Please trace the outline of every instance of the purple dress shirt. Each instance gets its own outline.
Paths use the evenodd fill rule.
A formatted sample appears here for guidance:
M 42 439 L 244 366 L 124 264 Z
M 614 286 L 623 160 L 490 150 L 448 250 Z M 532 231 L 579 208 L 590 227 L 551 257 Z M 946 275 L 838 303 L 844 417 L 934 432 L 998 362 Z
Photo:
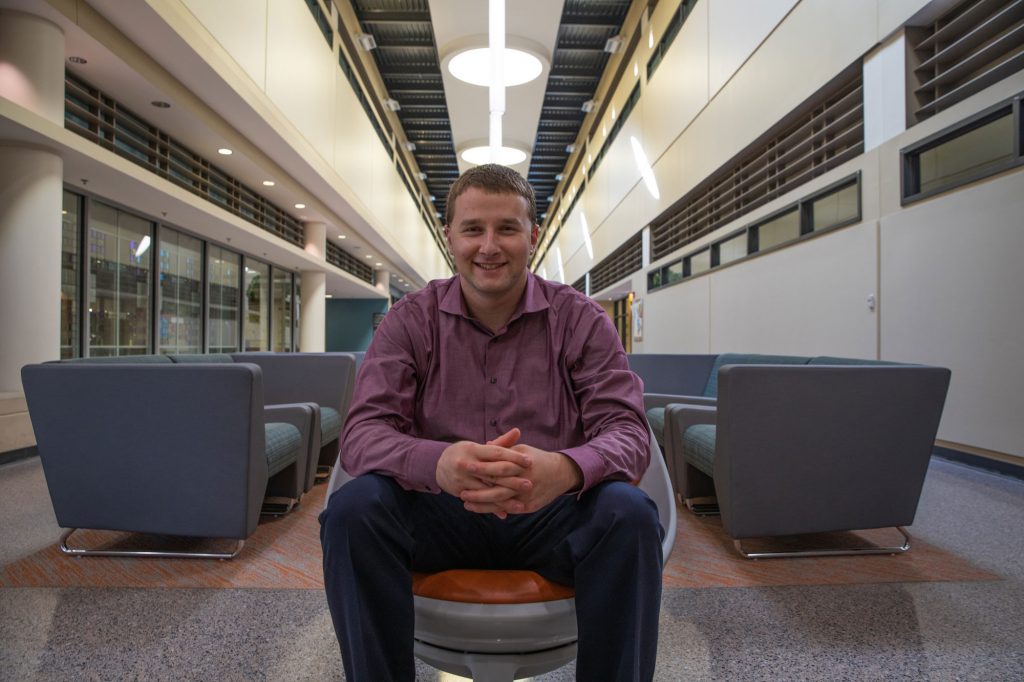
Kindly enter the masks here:
M 470 316 L 461 293 L 459 277 L 435 281 L 399 301 L 383 319 L 361 365 L 341 444 L 343 469 L 354 476 L 376 471 L 393 477 L 406 489 L 439 493 L 435 475 L 437 463 L 445 447 L 461 439 L 484 444 L 516 426 L 522 431 L 519 443 L 566 454 L 578 464 L 584 476 L 583 491 L 604 480 L 638 480 L 649 463 L 649 437 L 643 410 L 642 383 L 630 370 L 617 334 L 606 312 L 596 303 L 571 287 L 543 280 L 529 273 L 525 292 L 507 325 L 494 334 Z

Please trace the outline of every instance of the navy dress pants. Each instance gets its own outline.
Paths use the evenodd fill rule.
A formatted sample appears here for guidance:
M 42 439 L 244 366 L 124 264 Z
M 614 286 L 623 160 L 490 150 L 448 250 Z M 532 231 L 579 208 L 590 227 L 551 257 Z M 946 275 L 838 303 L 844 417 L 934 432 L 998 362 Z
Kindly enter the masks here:
M 452 568 L 533 570 L 553 582 L 574 586 L 578 627 L 577 679 L 587 682 L 653 680 L 661 593 L 662 537 L 656 506 L 639 488 L 624 482 L 604 482 L 578 496 L 564 495 L 536 513 L 510 516 L 506 519 L 466 511 L 458 497 L 407 491 L 389 477 L 369 473 L 351 481 L 334 493 L 320 518 L 326 594 L 349 682 L 412 682 L 415 678 L 413 648 L 414 617 L 411 572 L 438 572 Z

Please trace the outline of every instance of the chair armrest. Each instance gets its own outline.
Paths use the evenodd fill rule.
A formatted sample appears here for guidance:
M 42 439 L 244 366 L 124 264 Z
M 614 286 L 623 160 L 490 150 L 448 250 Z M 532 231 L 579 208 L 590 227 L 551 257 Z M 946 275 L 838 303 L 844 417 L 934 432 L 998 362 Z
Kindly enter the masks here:
M 670 404 L 674 403 L 696 405 L 704 405 L 713 406 L 717 404 L 716 398 L 699 396 L 652 393 L 644 393 L 644 407 L 645 411 L 656 408 L 665 407 Z
M 291 404 L 272 405 L 263 407 L 264 423 L 270 423 L 275 422 L 291 424 L 299 430 L 303 445 L 303 453 L 308 450 L 309 441 L 311 437 L 314 414 L 318 414 L 318 409 L 316 403 L 293 403 Z
M 705 405 L 691 405 L 672 403 L 665 408 L 665 424 L 663 437 L 665 442 L 665 456 L 675 489 L 681 493 L 684 489 L 685 479 L 684 475 L 685 463 L 683 452 L 683 435 L 688 427 L 698 424 L 715 424 L 717 419 L 717 407 Z

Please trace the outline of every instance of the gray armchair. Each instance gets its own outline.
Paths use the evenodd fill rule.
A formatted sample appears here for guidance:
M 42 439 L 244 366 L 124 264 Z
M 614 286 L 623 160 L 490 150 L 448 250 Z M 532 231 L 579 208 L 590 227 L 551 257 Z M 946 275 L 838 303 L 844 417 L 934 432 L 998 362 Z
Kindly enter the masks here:
M 722 367 L 719 373 L 717 407 L 671 404 L 665 410 L 666 453 L 676 489 L 687 500 L 716 495 L 725 530 L 734 540 L 737 550 L 749 558 L 865 552 L 896 552 L 909 550 L 909 537 L 903 527 L 913 522 L 948 388 L 950 372 L 945 368 L 893 365 L 830 366 L 736 365 Z M 751 553 L 743 550 L 742 539 L 897 526 L 904 537 L 902 546 L 846 550 L 807 549 L 791 553 Z
M 265 401 L 267 405 L 298 403 L 309 403 L 317 406 L 314 416 L 313 434 L 304 471 L 303 489 L 307 491 L 311 489 L 321 467 L 333 465 L 338 456 L 341 430 L 346 419 L 355 381 L 356 357 L 349 353 L 281 353 L 250 352 L 232 354 L 233 361 L 257 364 L 262 369 Z
M 50 363 L 23 367 L 22 379 L 46 481 L 59 525 L 67 530 L 61 540 L 62 552 L 79 555 L 147 556 L 226 558 L 236 556 L 256 527 L 265 496 L 296 500 L 302 491 L 298 465 L 307 452 L 312 408 L 303 405 L 281 406 L 265 413 L 261 370 L 253 364 L 179 364 L 152 362 L 145 364 L 119 363 Z M 72 549 L 67 542 L 75 529 L 101 529 L 165 535 L 235 539 L 232 550 L 220 552 Z

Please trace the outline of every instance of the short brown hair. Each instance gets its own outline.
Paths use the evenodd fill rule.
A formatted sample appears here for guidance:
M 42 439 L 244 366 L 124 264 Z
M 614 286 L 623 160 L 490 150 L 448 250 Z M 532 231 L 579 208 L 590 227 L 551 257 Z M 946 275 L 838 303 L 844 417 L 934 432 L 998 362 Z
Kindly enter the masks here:
M 455 199 L 471 187 L 476 187 L 489 193 L 500 194 L 513 194 L 521 196 L 527 200 L 529 218 L 532 224 L 536 224 L 537 220 L 535 193 L 530 184 L 516 171 L 508 167 L 497 164 L 485 164 L 471 168 L 458 177 L 449 190 L 446 206 L 445 224 L 450 225 L 454 216 Z

